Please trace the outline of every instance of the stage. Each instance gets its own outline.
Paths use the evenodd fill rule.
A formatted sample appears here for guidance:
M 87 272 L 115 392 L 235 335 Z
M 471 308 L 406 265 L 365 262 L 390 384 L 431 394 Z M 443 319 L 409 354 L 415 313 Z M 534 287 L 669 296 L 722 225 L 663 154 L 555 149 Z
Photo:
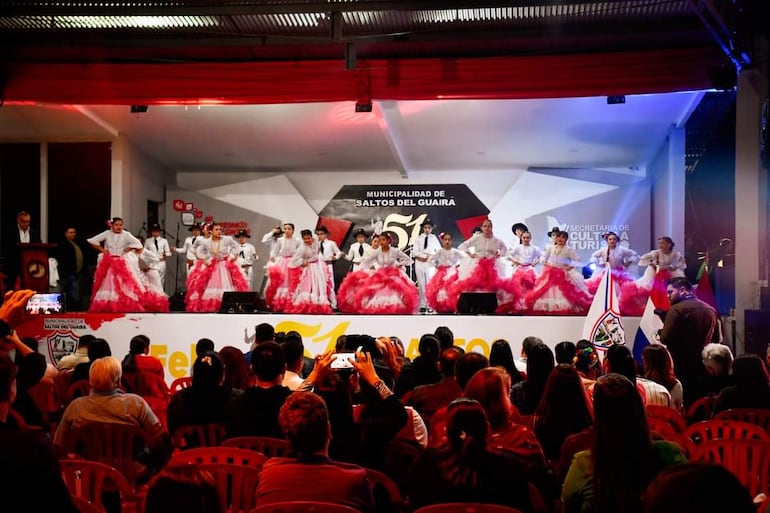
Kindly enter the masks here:
M 576 341 L 581 339 L 585 317 L 579 316 L 431 315 L 394 316 L 382 315 L 299 315 L 262 313 L 258 314 L 207 314 L 185 313 L 147 314 L 108 314 L 66 313 L 68 314 L 33 317 L 16 329 L 21 337 L 35 337 L 39 342 L 40 350 L 52 363 L 74 351 L 80 336 L 90 333 L 108 341 L 115 357 L 121 360 L 128 351 L 130 339 L 137 334 L 147 335 L 151 341 L 151 353 L 162 360 L 168 381 L 188 375 L 194 359 L 194 348 L 198 339 L 206 337 L 213 340 L 217 349 L 227 346 L 234 346 L 244 351 L 249 348 L 257 324 L 265 322 L 273 325 L 277 331 L 297 331 L 302 335 L 307 354 L 314 355 L 333 348 L 337 337 L 343 334 L 366 334 L 374 336 L 398 336 L 404 343 L 408 357 L 416 356 L 419 337 L 425 333 L 433 333 L 437 326 L 447 326 L 454 332 L 456 345 L 488 355 L 492 343 L 499 338 L 509 341 L 515 356 L 519 354 L 522 340 L 528 336 L 538 336 L 551 347 L 564 340 Z M 640 321 L 640 317 L 628 317 L 623 319 L 627 343 L 631 346 Z

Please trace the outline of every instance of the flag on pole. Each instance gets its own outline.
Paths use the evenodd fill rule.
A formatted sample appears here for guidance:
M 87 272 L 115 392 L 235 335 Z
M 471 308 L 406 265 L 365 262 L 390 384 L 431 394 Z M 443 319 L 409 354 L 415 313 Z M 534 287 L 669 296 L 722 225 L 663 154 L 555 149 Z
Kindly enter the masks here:
M 611 272 L 608 268 L 604 273 L 584 323 L 583 338 L 592 342 L 595 348 L 599 350 L 605 350 L 611 346 L 625 344 L 625 334 L 614 285 L 614 280 Z
M 716 299 L 710 280 L 710 275 L 708 267 L 704 267 L 702 272 L 700 273 L 697 285 L 695 288 L 695 294 L 697 298 L 706 303 L 716 310 L 718 311 Z
M 635 360 L 640 362 L 642 359 L 641 355 L 644 348 L 652 344 L 660 344 L 659 332 L 663 327 L 663 323 L 659 316 L 655 313 L 656 307 L 652 297 L 647 299 L 647 303 L 634 338 L 634 343 L 632 352 Z

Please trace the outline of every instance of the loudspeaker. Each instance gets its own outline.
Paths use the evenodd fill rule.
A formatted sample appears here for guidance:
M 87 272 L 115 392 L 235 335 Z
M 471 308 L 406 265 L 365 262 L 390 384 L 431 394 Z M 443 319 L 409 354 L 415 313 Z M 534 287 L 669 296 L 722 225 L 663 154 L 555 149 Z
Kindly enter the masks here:
M 258 292 L 247 291 L 249 292 L 227 292 L 223 293 L 222 302 L 219 312 L 222 313 L 254 313 L 257 311 L 258 297 Z
M 764 310 L 745 310 L 745 352 L 755 354 L 759 356 L 764 360 L 766 355 L 767 348 L 770 341 L 770 311 Z
M 186 310 L 185 305 L 185 292 L 179 292 L 169 297 L 169 307 L 170 311 L 175 312 L 183 312 Z
M 498 306 L 497 302 L 496 293 L 492 292 L 463 292 L 459 297 L 457 305 L 457 312 L 463 314 L 472 314 L 477 315 L 494 314 Z

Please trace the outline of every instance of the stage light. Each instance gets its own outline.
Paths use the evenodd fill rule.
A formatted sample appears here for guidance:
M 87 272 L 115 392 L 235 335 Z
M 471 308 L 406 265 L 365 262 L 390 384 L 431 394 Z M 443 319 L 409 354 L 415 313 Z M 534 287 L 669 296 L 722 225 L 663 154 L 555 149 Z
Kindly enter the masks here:
M 608 96 L 606 101 L 608 105 L 620 104 L 624 104 L 626 103 L 626 99 L 624 95 L 617 95 L 615 96 Z
M 131 105 L 130 110 L 132 114 L 142 113 L 146 113 L 148 110 L 148 105 Z

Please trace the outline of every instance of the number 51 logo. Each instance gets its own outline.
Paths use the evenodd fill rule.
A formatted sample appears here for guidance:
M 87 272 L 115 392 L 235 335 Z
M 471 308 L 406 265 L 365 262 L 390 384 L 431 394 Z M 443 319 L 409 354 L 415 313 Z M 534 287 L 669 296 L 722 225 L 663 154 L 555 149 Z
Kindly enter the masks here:
M 419 235 L 421 225 L 427 217 L 426 212 L 413 219 L 413 215 L 405 215 L 392 213 L 388 215 L 385 219 L 383 226 L 383 232 L 391 232 L 397 237 L 398 241 L 396 246 L 399 250 L 403 250 L 407 247 L 412 245 Z M 411 234 L 407 232 L 411 226 Z

